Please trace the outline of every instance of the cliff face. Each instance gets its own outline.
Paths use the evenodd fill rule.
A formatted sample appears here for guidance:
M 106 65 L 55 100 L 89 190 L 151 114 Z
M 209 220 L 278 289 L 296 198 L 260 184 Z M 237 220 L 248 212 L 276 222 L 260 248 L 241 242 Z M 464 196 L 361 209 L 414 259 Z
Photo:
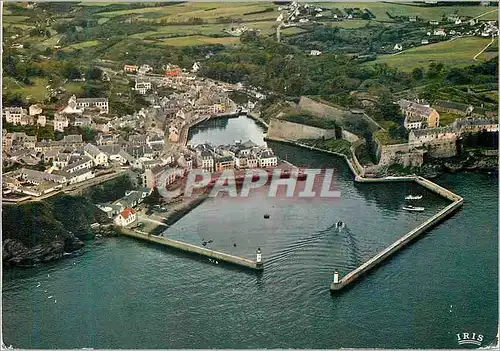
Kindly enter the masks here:
M 74 197 L 66 195 L 61 195 L 43 201 L 19 205 L 9 205 L 3 206 L 2 228 L 3 232 L 3 263 L 6 267 L 14 265 L 23 266 L 31 266 L 39 263 L 58 259 L 70 254 L 77 254 L 84 246 L 82 240 L 89 239 L 94 236 L 89 225 L 95 222 L 105 222 L 107 218 L 87 199 L 83 197 Z
M 81 253 L 84 246 L 83 240 L 91 239 L 97 234 L 101 236 L 111 236 L 116 235 L 112 228 L 102 226 L 94 232 L 90 225 L 96 222 L 102 224 L 112 222 L 105 214 L 93 204 L 96 203 L 116 200 L 125 194 L 125 190 L 133 188 L 128 175 L 111 180 L 88 189 L 82 196 L 57 195 L 42 201 L 18 205 L 4 205 L 2 209 L 3 261 L 4 267 L 13 266 L 32 266 L 40 263 L 59 259 L 67 255 L 77 254 Z

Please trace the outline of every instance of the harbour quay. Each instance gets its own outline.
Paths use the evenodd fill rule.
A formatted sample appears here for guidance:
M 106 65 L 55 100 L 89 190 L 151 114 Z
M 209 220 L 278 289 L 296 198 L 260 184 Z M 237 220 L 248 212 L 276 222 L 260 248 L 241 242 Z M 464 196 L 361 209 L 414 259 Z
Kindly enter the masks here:
M 264 267 L 260 248 L 257 249 L 255 261 L 225 253 L 201 247 L 188 243 L 170 239 L 160 236 L 154 235 L 137 230 L 125 228 L 121 228 L 121 233 L 126 236 L 145 241 L 177 249 L 182 251 L 207 257 L 215 263 L 218 264 L 218 260 L 228 263 L 258 271 L 262 271 Z
M 436 194 L 452 202 L 443 209 L 398 239 L 386 248 L 346 275 L 341 277 L 337 269 L 333 274 L 333 279 L 330 286 L 330 292 L 337 292 L 352 284 L 359 278 L 389 257 L 397 252 L 422 234 L 438 224 L 460 208 L 464 202 L 463 198 L 449 190 L 425 178 L 418 176 L 399 176 L 379 178 L 368 178 L 361 175 L 356 166 L 356 160 L 351 161 L 346 155 L 305 145 L 294 141 L 267 137 L 266 140 L 284 143 L 306 148 L 312 150 L 336 155 L 344 158 L 354 176 L 354 181 L 360 183 L 410 182 L 414 182 Z

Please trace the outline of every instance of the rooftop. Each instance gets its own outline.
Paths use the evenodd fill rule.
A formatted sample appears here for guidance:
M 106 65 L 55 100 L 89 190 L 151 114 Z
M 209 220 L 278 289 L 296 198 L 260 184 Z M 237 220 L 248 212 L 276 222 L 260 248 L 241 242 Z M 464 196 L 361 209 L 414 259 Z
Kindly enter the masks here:
M 121 216 L 126 219 L 133 214 L 137 213 L 136 212 L 133 208 L 126 207 L 128 208 L 126 208 L 121 212 Z
M 106 98 L 77 98 L 77 102 L 80 103 L 87 103 L 104 102 L 108 103 L 108 99 Z
M 413 130 L 409 133 L 413 133 L 417 138 L 420 137 L 428 135 L 433 135 L 449 133 L 454 133 L 454 131 L 452 127 L 438 127 L 440 128 L 420 129 Z

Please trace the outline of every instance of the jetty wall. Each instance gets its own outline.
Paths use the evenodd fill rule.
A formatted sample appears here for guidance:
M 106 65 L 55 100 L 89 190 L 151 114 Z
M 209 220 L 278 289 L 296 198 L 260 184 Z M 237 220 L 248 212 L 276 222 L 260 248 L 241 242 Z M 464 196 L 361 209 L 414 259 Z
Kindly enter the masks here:
M 366 262 L 357 268 L 350 272 L 336 283 L 332 282 L 330 290 L 335 291 L 340 290 L 364 274 L 390 256 L 398 251 L 427 230 L 434 226 L 453 212 L 460 206 L 462 205 L 463 199 L 452 203 L 436 214 L 412 230 Z
M 463 205 L 463 198 L 447 189 L 429 180 L 419 176 L 406 176 L 378 178 L 366 178 L 362 176 L 362 172 L 357 169 L 356 162 L 351 162 L 350 158 L 345 155 L 334 152 L 316 148 L 293 141 L 267 138 L 272 141 L 282 142 L 326 153 L 333 154 L 344 157 L 350 169 L 354 175 L 354 180 L 361 183 L 413 181 L 435 193 L 451 201 L 449 205 L 397 240 L 395 242 L 360 266 L 347 274 L 337 283 L 331 283 L 330 290 L 337 291 L 352 283 L 358 278 L 398 251 L 420 235 L 443 220 Z M 355 159 L 355 154 L 352 158 Z
M 270 121 L 268 130 L 267 134 L 270 138 L 293 139 L 322 139 L 320 138 L 335 139 L 336 137 L 334 129 L 324 129 L 306 125 L 272 118 Z
M 166 246 L 186 252 L 192 253 L 237 265 L 256 270 L 263 270 L 263 264 L 258 264 L 254 261 L 244 258 L 209 249 L 203 248 L 195 245 L 150 234 L 137 230 L 125 228 L 121 228 L 121 234 L 138 239 Z

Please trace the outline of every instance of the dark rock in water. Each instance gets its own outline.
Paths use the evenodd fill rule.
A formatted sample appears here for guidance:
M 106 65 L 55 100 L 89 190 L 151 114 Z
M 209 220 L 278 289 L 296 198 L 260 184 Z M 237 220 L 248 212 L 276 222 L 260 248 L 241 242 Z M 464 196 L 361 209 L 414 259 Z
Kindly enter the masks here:
M 206 246 L 207 244 L 206 240 L 205 242 L 204 240 L 202 243 L 203 246 Z
M 265 219 L 269 219 L 270 217 L 270 215 L 269 214 L 265 214 L 264 217 Z
M 209 240 L 208 243 L 213 243 L 213 240 Z
M 237 246 L 235 242 L 233 245 L 233 247 L 236 247 Z
M 66 252 L 70 252 L 79 251 L 85 245 L 79 239 L 73 236 L 65 239 L 64 241 L 59 239 L 48 243 L 41 243 L 29 249 L 16 239 L 8 239 L 4 240 L 2 248 L 3 252 L 3 262 L 8 266 L 16 266 L 31 267 L 41 262 L 47 262 L 56 260 L 62 258 Z
M 70 237 L 65 240 L 64 249 L 65 252 L 70 252 L 75 251 L 81 249 L 84 245 L 84 243 L 79 239 L 75 237 Z

